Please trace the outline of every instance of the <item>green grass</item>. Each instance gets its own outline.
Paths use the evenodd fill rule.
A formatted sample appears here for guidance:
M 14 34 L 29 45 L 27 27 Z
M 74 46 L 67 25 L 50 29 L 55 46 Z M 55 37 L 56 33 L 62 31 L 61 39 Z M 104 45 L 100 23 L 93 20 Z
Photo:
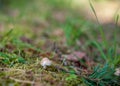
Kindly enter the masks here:
M 108 48 L 109 44 L 110 45 L 107 40 L 105 34 L 105 32 L 104 32 L 101 24 L 100 24 L 98 19 L 94 8 L 91 2 L 90 1 L 90 0 L 89 1 L 90 5 L 91 8 L 96 18 L 100 28 L 101 38 L 102 36 L 103 43 L 101 43 L 102 46 L 106 46 L 105 47 L 108 52 L 109 53 L 105 54 L 102 48 L 99 44 L 100 43 L 94 42 L 93 42 L 98 49 L 100 51 L 101 55 L 106 62 L 110 63 L 112 62 L 109 60 L 113 60 L 113 62 L 114 62 L 114 58 L 117 58 L 116 53 L 117 48 L 116 50 L 117 46 L 116 37 L 116 31 L 114 30 L 114 35 L 113 33 L 114 37 L 113 44 L 114 42 L 113 46 L 112 46 Z M 116 19 L 115 24 L 116 22 L 116 27 L 117 27 L 117 24 L 119 19 L 119 15 L 118 14 L 116 18 L 115 21 Z M 119 28 L 117 28 L 114 29 L 118 29 Z M 114 63 L 112 63 L 114 64 L 116 63 Z M 110 61 L 111 62 L 109 62 L 109 61 Z M 115 62 L 116 62 L 116 61 L 115 60 Z
M 119 85 L 118 81 L 117 83 L 118 79 L 118 78 L 113 75 L 115 71 L 114 72 L 114 68 L 110 68 L 112 67 L 107 64 L 105 64 L 102 68 L 99 66 L 98 66 L 94 68 L 94 72 L 90 75 L 89 76 L 89 77 L 83 79 L 86 83 L 87 84 L 90 86 L 94 86 L 97 85 L 101 86 L 112 85 Z

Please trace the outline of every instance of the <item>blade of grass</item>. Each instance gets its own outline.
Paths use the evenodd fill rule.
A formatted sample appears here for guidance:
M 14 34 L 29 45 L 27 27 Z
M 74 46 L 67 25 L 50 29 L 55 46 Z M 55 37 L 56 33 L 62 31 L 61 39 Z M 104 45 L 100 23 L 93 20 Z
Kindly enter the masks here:
M 0 40 L 0 42 L 4 42 L 2 41 L 12 33 L 13 29 L 10 29 Z
M 119 28 L 118 27 L 119 16 L 118 13 L 115 19 L 116 28 L 114 32 L 114 57 L 116 60 L 117 56 L 117 42 L 116 39 L 117 41 L 116 36 L 117 32 L 115 31 Z
M 89 1 L 89 3 L 92 10 L 96 18 L 99 25 L 100 25 L 96 12 L 90 0 Z
M 115 31 L 119 28 L 118 27 L 119 15 L 117 14 L 118 15 L 114 14 L 116 15 L 115 19 L 115 23 L 116 27 L 114 33 L 114 53 L 115 53 L 114 57 L 116 57 L 117 53 L 117 41 L 116 36 L 117 32 Z M 116 11 L 116 13 L 117 13 L 117 12 Z
M 116 27 L 118 27 L 119 15 L 117 14 L 115 21 Z
M 107 57 L 103 51 L 103 50 L 99 44 L 95 41 L 92 41 L 92 42 L 97 48 L 100 52 L 102 57 L 105 61 L 107 61 Z
M 97 16 L 96 12 L 90 0 L 89 1 L 89 3 L 92 10 L 97 20 L 97 22 L 99 26 L 100 33 L 103 39 L 103 42 L 107 48 L 107 43 L 106 38 L 104 32 L 102 28 L 103 28 L 100 23 Z

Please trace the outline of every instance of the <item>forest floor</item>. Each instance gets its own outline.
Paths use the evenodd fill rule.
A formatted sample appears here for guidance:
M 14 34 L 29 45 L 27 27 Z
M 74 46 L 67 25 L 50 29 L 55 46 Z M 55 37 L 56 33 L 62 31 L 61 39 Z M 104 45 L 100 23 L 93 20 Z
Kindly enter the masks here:
M 64 1 L 64 0 L 34 0 L 26 1 L 22 0 L 18 3 L 17 1 L 13 0 L 8 7 L 3 8 L 0 14 L 0 73 L 0 86 L 119 86 L 120 84 L 120 38 L 119 40 L 120 34 L 120 28 L 117 24 L 119 20 L 119 16 L 115 17 L 115 22 L 109 22 L 101 25 L 97 22 L 91 20 L 87 17 L 85 17 L 89 15 L 82 14 L 74 8 L 68 0 Z M 94 8 L 92 8 L 93 5 L 91 3 L 91 8 L 94 14 Z

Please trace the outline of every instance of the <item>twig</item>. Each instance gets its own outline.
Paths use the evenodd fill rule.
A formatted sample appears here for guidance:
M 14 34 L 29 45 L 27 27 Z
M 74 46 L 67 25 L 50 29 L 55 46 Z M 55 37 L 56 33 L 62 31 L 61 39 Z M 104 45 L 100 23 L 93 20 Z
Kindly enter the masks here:
M 16 82 L 25 83 L 30 84 L 34 84 L 36 82 L 32 81 L 22 80 L 11 77 L 9 77 L 9 79 L 14 80 Z
M 25 70 L 20 69 L 8 68 L 0 68 L 0 70 L 4 71 L 8 70 L 6 71 L 12 71 L 12 70 L 16 71 L 20 71 L 25 73 Z

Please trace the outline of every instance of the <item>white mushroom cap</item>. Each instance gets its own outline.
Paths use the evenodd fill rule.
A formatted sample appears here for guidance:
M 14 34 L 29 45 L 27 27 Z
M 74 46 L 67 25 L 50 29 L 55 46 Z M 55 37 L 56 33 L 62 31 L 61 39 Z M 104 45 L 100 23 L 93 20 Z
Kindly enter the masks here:
M 116 70 L 114 74 L 117 76 L 120 76 L 120 68 L 116 68 L 115 70 Z
M 47 66 L 51 66 L 52 62 L 53 61 L 51 61 L 47 58 L 43 58 L 40 63 L 42 67 L 43 65 L 43 68 L 46 68 Z

